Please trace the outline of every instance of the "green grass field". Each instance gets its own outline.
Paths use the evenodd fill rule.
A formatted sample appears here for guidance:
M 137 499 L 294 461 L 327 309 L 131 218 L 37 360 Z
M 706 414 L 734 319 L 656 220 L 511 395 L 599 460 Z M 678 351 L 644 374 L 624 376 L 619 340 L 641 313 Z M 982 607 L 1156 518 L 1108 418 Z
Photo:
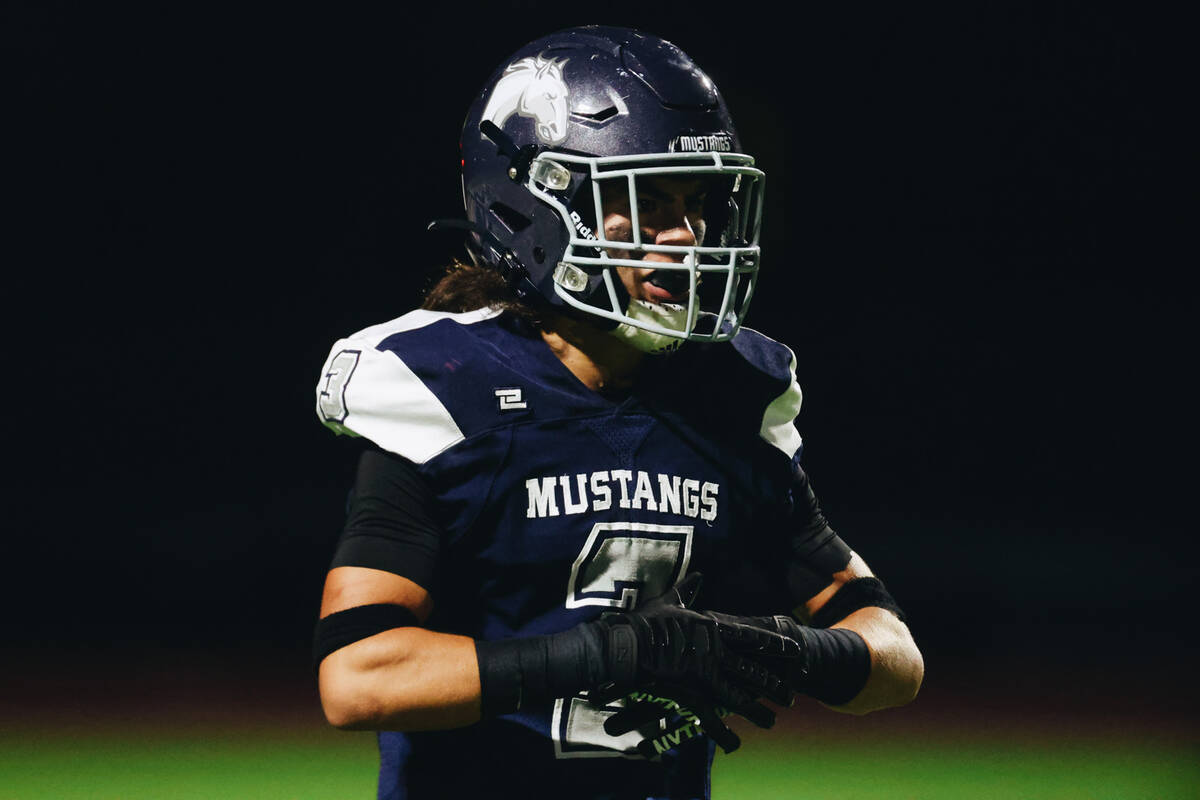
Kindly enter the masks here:
M 745 747 L 730 756 L 719 756 L 714 773 L 714 796 L 721 799 L 828 798 L 855 800 L 922 798 L 1133 800 L 1137 798 L 1200 798 L 1200 774 L 1193 742 L 1150 741 L 1140 735 L 1114 741 L 1111 736 L 1037 737 L 1021 739 L 1010 730 L 996 735 L 879 737 L 880 726 L 869 726 L 863 737 L 818 737 L 792 731 L 744 732 Z M 148 723 L 42 726 L 24 729 L 10 718 L 0 739 L 0 799 L 5 800 L 94 800 L 256 798 L 267 800 L 317 800 L 374 797 L 375 757 L 373 735 L 340 733 L 313 723 L 239 726 L 236 730 L 209 722 L 166 728 Z
M 781 713 L 775 729 L 762 732 L 740 719 L 733 723 L 745 742 L 739 752 L 717 756 L 713 781 L 716 800 L 1167 800 L 1200 798 L 1200 740 L 1189 672 L 1141 684 L 1115 673 L 1005 668 L 986 673 L 958 665 L 935 665 L 918 699 L 908 707 L 857 717 L 835 713 L 806 700 Z M 203 657 L 193 652 L 155 651 L 134 660 L 81 660 L 68 654 L 0 667 L 0 800 L 372 800 L 378 763 L 373 734 L 337 732 L 323 722 L 313 677 L 301 654 L 235 660 L 226 652 Z
M 714 773 L 714 797 L 772 800 L 787 798 L 835 798 L 842 800 L 904 799 L 971 800 L 1132 800 L 1144 798 L 1200 798 L 1200 774 L 1194 748 L 1132 742 L 1125 744 L 979 741 L 969 742 L 896 741 L 861 747 L 848 742 L 800 751 L 777 742 L 759 742 L 755 750 L 720 758 Z

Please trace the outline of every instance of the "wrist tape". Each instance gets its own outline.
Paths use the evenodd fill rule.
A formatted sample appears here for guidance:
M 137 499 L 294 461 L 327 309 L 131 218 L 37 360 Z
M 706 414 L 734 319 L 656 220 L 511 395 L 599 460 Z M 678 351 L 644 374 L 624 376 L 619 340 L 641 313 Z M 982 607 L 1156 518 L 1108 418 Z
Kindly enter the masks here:
M 796 685 L 806 694 L 828 705 L 842 705 L 856 697 L 865 685 L 871 670 L 870 652 L 865 642 L 859 634 L 847 629 L 822 629 L 796 625 L 797 634 L 803 639 L 807 656 L 806 673 Z
M 484 718 L 516 712 L 525 706 L 555 698 L 570 696 L 582 690 L 592 688 L 607 681 L 601 630 L 595 624 L 585 623 L 567 631 L 555 634 L 493 641 L 476 640 L 476 650 L 481 686 L 481 711 Z

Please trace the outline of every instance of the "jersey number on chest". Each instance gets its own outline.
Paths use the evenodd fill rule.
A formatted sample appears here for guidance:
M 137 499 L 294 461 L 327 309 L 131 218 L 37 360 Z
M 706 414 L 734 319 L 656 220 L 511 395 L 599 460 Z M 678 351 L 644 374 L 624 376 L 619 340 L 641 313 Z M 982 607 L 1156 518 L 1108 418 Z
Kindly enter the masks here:
M 565 603 L 566 608 L 597 606 L 616 609 L 631 609 L 642 599 L 658 596 L 677 583 L 686 574 L 692 554 L 693 526 L 619 522 L 596 524 L 571 568 Z M 551 722 L 556 758 L 636 756 L 636 747 L 642 736 L 635 731 L 616 738 L 603 731 L 604 721 L 619 710 L 623 701 L 600 710 L 589 705 L 585 694 L 556 700 Z

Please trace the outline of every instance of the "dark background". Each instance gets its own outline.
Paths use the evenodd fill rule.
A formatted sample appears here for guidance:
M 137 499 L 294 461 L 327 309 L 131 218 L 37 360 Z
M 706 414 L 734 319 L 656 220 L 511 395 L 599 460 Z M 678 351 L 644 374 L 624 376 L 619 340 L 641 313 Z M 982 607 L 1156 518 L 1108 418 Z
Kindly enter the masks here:
M 798 351 L 807 465 L 833 524 L 892 587 L 928 660 L 927 694 L 951 684 L 1025 695 L 1031 703 L 1118 698 L 1156 713 L 1195 707 L 1186 679 L 1193 667 L 1192 376 L 1196 355 L 1184 339 L 1195 250 L 1173 241 L 1184 220 L 1174 114 L 1195 95 L 1175 88 L 1183 66 L 1164 34 L 1181 21 L 1092 4 L 796 7 L 789 21 L 755 4 L 600 10 L 501 2 L 413 12 L 301 11 L 13 6 L 1 37 L 17 59 L 7 128 L 13 205 L 7 219 L 9 535 L 5 642 L 26 666 L 180 662 L 179 653 L 203 652 L 234 676 L 261 655 L 307 679 L 306 650 L 356 451 L 317 424 L 312 387 L 334 339 L 406 311 L 458 244 L 424 232 L 427 221 L 460 211 L 457 140 L 464 111 L 490 71 L 522 43 L 558 28 L 590 21 L 637 26 L 681 44 L 723 88 L 746 145 L 769 175 L 762 282 L 748 322 Z

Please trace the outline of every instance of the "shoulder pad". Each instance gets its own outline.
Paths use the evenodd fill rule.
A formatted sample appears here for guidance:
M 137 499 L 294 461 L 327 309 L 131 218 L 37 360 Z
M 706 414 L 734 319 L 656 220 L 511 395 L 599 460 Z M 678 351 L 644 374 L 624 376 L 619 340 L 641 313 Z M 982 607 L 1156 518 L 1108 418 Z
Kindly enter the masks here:
M 398 335 L 418 331 L 444 321 L 453 326 L 468 326 L 497 316 L 500 312 L 489 308 L 465 313 L 454 313 L 417 310 L 389 322 L 369 327 L 335 343 L 323 367 L 316 389 L 316 412 L 322 423 L 337 433 L 368 438 L 382 448 L 420 464 L 464 439 L 464 434 L 451 413 L 419 373 L 420 352 L 411 359 L 397 343 Z M 405 341 L 415 350 L 424 337 L 417 335 Z M 444 324 L 431 337 L 445 334 Z
M 791 348 L 752 329 L 741 327 L 732 341 L 733 347 L 748 365 L 772 380 L 779 391 L 765 407 L 761 421 L 760 436 L 791 459 L 795 457 L 802 445 L 802 439 L 794 424 L 802 404 L 802 392 L 796 377 L 796 357 Z

